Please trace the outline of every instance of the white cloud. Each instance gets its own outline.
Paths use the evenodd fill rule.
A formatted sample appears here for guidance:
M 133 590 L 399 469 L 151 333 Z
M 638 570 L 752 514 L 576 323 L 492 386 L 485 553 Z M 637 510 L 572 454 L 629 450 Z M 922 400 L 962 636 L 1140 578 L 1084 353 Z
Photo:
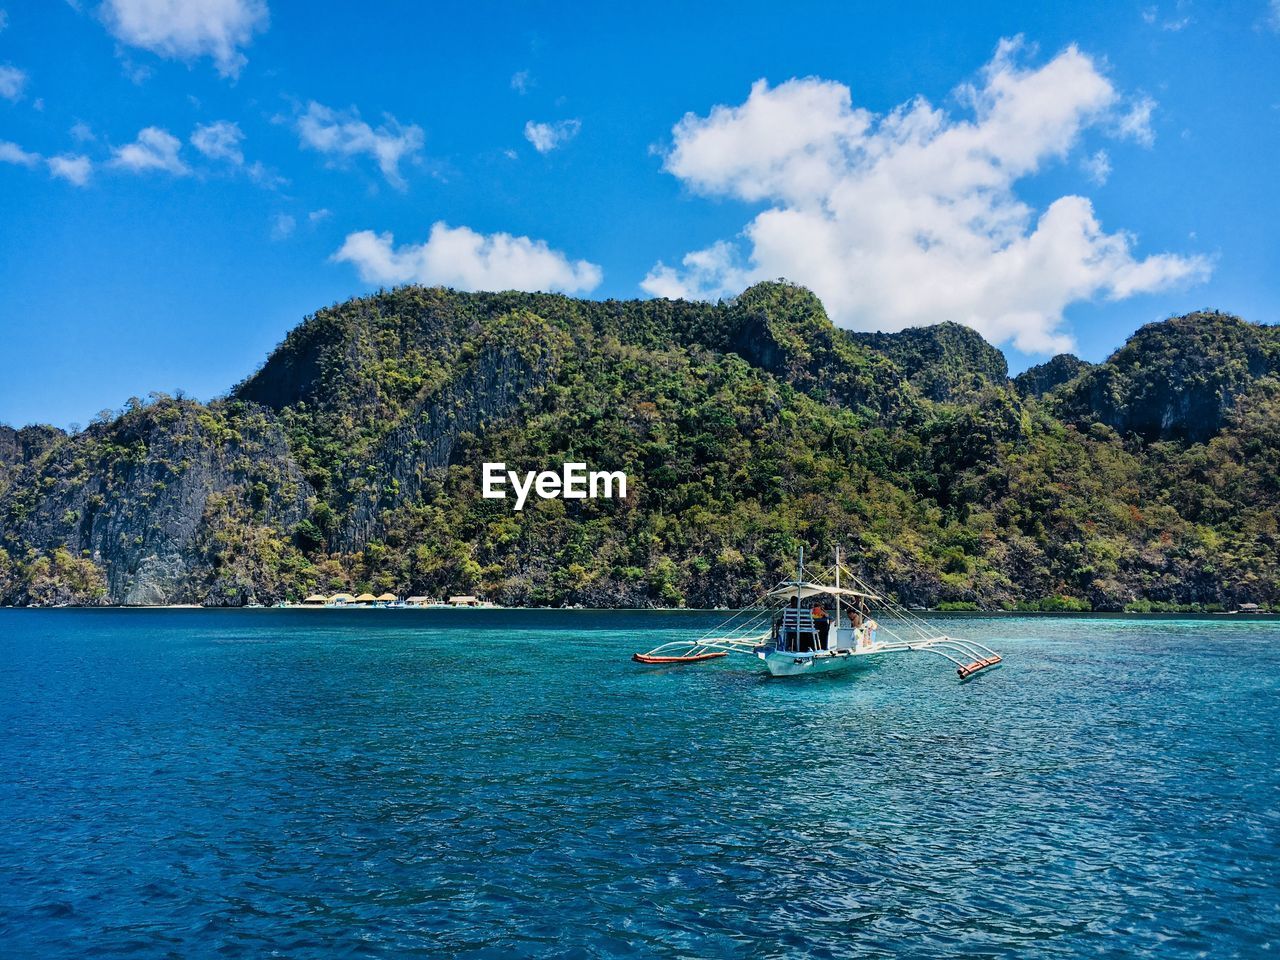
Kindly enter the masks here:
M 521 70 L 512 75 L 510 85 L 513 90 L 522 95 L 526 93 L 533 83 L 529 70 Z
M 1164 31 L 1173 32 L 1180 32 L 1192 23 L 1194 19 L 1185 11 L 1190 5 L 1184 0 L 1178 0 L 1175 5 L 1175 15 L 1162 19 L 1160 9 L 1156 6 L 1150 6 L 1143 9 L 1141 15 L 1144 22 L 1152 26 L 1157 26 Z
M 1136 141 L 1146 147 L 1150 147 L 1154 144 L 1155 136 L 1151 123 L 1152 116 L 1157 105 L 1151 97 L 1141 96 L 1130 105 L 1129 109 L 1118 118 L 1117 127 L 1119 135 Z
M 247 61 L 239 49 L 249 44 L 255 34 L 266 29 L 270 20 L 265 0 L 105 0 L 100 12 L 110 32 L 123 43 L 148 50 L 165 57 L 187 60 L 208 56 L 212 58 L 220 75 L 235 78 Z
M 156 127 L 147 127 L 140 131 L 135 142 L 115 149 L 111 164 L 134 172 L 163 171 L 179 177 L 188 173 L 189 169 L 179 156 L 181 142 L 167 131 Z
M 21 98 L 29 77 L 25 71 L 8 64 L 0 65 L 0 97 L 15 102 Z
M 375 159 L 384 177 L 395 187 L 403 190 L 406 185 L 399 168 L 402 160 L 415 158 L 421 151 L 424 141 L 424 132 L 416 125 L 403 126 L 392 116 L 386 115 L 384 124 L 375 129 L 361 119 L 356 109 L 340 112 L 313 101 L 297 120 L 296 127 L 302 144 L 339 161 L 346 160 L 363 154 Z
M 296 221 L 294 217 L 288 214 L 281 213 L 276 215 L 272 220 L 271 239 L 277 241 L 281 241 L 288 238 L 293 234 L 296 227 Z
M 190 142 L 200 152 L 211 159 L 222 160 L 240 167 L 244 162 L 244 155 L 240 145 L 244 137 L 237 123 L 226 121 L 217 121 L 212 123 L 197 125 L 190 138 Z
M 12 142 L 0 141 L 0 162 L 22 166 L 33 169 L 42 163 L 46 164 L 52 177 L 64 179 L 78 186 L 87 185 L 92 169 L 92 164 L 88 157 L 77 155 L 64 155 L 45 158 L 38 153 L 30 152 Z
M 311 211 L 308 215 L 309 223 L 316 224 L 322 222 L 332 217 L 332 211 L 326 208 L 323 208 Z
M 1280 0 L 1271 0 L 1269 7 L 1269 24 L 1272 29 L 1280 33 Z
M 1081 167 L 1093 182 L 1098 185 L 1104 185 L 1107 181 L 1112 169 L 1109 154 L 1105 149 L 1100 149 L 1081 160 Z
M 81 121 L 77 121 L 70 129 L 70 133 L 73 139 L 80 143 L 92 142 L 96 140 L 96 136 L 89 125 Z
M 33 167 L 39 163 L 41 158 L 38 154 L 29 152 L 18 145 L 8 141 L 0 141 L 0 162 L 24 166 Z
M 1003 41 L 977 82 L 956 91 L 969 116 L 957 117 L 919 97 L 881 116 L 854 106 L 847 86 L 817 78 L 794 79 L 772 88 L 760 80 L 739 106 L 717 106 L 704 118 L 690 113 L 676 124 L 664 167 L 696 192 L 770 205 L 747 224 L 739 238 L 686 255 L 677 267 L 657 263 L 641 286 L 656 296 L 706 298 L 734 295 L 751 282 L 782 276 L 815 289 L 836 323 L 849 328 L 892 330 L 951 319 L 967 323 L 995 343 L 1011 342 L 1028 353 L 1069 349 L 1072 339 L 1062 330 L 1064 310 L 1072 303 L 1100 297 L 1116 299 L 1207 276 L 1209 265 L 1203 258 L 1162 254 L 1136 260 L 1132 235 L 1104 232 L 1087 198 L 1065 195 L 1038 212 L 1015 194 L 1016 183 L 1071 153 L 1090 126 L 1141 139 L 1154 103 L 1123 113 L 1122 98 L 1092 60 L 1072 45 L 1039 69 L 1019 64 L 1019 41 Z
M 643 288 L 652 295 L 671 299 L 713 297 L 718 294 L 728 297 L 753 283 L 753 272 L 743 264 L 739 247 L 727 241 L 718 241 L 709 247 L 686 254 L 681 261 L 682 270 L 670 267 L 660 263 L 653 268 L 642 283 Z
M 289 183 L 288 179 L 262 164 L 260 161 L 254 161 L 243 168 L 251 181 L 267 189 L 274 190 Z
M 92 161 L 84 155 L 67 155 L 48 157 L 47 163 L 51 176 L 63 179 L 77 186 L 86 186 L 89 180 L 92 172 Z
M 376 234 L 369 230 L 349 234 L 332 259 L 353 264 L 364 281 L 391 284 L 412 282 L 448 286 L 464 290 L 504 290 L 589 292 L 599 285 L 603 277 L 600 267 L 584 260 L 570 261 L 562 252 L 552 249 L 543 241 L 502 233 L 484 235 L 465 227 L 452 228 L 443 222 L 434 223 L 426 243 L 395 246 L 391 233 Z
M 524 128 L 525 137 L 539 153 L 545 154 L 570 141 L 577 135 L 581 127 L 581 122 L 575 118 L 551 123 L 527 121 Z
M 8 27 L 8 15 L 6 10 L 0 8 L 0 32 L 2 32 Z

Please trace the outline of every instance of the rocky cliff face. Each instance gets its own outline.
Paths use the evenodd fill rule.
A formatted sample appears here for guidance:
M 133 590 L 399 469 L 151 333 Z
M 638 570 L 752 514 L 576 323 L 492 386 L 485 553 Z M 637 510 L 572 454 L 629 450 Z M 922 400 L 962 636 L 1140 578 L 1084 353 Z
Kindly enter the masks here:
M 559 365 L 559 354 L 567 347 L 569 339 L 535 317 L 514 314 L 487 325 L 468 358 L 459 361 L 443 385 L 410 407 L 398 425 L 376 443 L 365 472 L 370 482 L 360 484 L 347 509 L 347 519 L 334 539 L 335 548 L 348 552 L 358 550 L 380 536 L 380 514 L 420 500 L 427 477 L 452 463 L 462 435 L 484 434 L 490 428 L 511 421 L 522 410 L 535 406 L 543 389 L 553 380 Z
M 38 458 L 47 449 L 65 436 L 64 432 L 48 426 L 30 426 L 17 430 L 9 426 L 0 424 L 0 496 L 4 493 L 19 472 Z
M 1229 411 L 1261 379 L 1280 372 L 1280 339 L 1275 328 L 1250 324 L 1234 316 L 1213 312 L 1201 312 L 1142 327 L 1107 361 L 1091 369 L 1063 390 L 1058 407 L 1065 419 L 1079 423 L 1099 422 L 1147 443 L 1164 439 L 1201 444 L 1219 432 Z
M 832 325 L 820 301 L 809 291 L 783 284 L 760 284 L 747 290 L 727 309 L 719 340 L 722 347 L 817 399 L 890 420 L 914 411 L 918 394 L 904 385 L 900 370 L 882 353 L 866 348 Z
M 258 410 L 168 400 L 130 410 L 113 423 L 94 425 L 78 436 L 62 438 L 18 476 L 13 494 L 3 500 L 3 546 L 12 557 L 59 548 L 92 564 L 104 573 L 108 600 L 128 604 L 207 602 L 243 603 L 253 595 L 252 587 L 238 589 L 221 583 L 221 575 L 234 576 L 238 558 L 232 545 L 257 525 L 282 531 L 306 517 L 308 488 L 291 461 L 282 429 Z

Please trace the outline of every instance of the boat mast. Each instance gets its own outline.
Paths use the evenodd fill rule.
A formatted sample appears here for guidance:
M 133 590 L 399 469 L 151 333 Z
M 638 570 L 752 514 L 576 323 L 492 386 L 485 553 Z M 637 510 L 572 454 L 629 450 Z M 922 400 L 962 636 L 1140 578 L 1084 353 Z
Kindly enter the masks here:
M 841 555 L 840 546 L 835 546 L 835 585 L 837 592 L 835 595 L 835 628 L 838 632 L 840 624 L 840 608 L 841 604 L 839 591 L 841 582 L 840 577 L 841 572 L 840 567 Z

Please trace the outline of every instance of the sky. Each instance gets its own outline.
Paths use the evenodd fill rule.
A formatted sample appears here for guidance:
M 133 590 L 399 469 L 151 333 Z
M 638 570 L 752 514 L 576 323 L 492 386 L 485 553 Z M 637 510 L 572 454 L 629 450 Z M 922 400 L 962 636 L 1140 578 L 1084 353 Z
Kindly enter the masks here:
M 1207 307 L 1266 323 L 1280 320 L 1280 1 L 1029 4 L 682 3 L 338 3 L 256 0 L 0 0 L 0 423 L 75 425 L 154 390 L 214 399 L 253 371 L 291 328 L 316 309 L 380 288 L 414 281 L 463 289 L 546 289 L 595 298 L 730 297 L 757 280 L 784 277 L 816 290 L 839 326 L 885 330 L 955 319 L 1004 349 L 1015 372 L 1063 350 L 1101 361 L 1143 323 Z

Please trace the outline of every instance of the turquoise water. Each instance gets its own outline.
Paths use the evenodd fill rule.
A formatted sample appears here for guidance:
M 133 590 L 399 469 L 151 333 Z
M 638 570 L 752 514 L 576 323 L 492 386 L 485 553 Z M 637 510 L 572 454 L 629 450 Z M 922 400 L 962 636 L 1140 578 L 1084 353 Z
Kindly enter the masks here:
M 629 653 L 716 622 L 710 614 L 510 611 L 0 611 L 0 953 L 7 957 L 664 956 L 1260 956 L 1280 950 L 1279 625 L 1245 620 L 955 618 L 948 629 L 989 641 L 1007 656 L 1006 667 L 961 685 L 942 659 L 909 654 L 855 677 L 764 680 L 746 659 L 655 670 L 628 663 Z

